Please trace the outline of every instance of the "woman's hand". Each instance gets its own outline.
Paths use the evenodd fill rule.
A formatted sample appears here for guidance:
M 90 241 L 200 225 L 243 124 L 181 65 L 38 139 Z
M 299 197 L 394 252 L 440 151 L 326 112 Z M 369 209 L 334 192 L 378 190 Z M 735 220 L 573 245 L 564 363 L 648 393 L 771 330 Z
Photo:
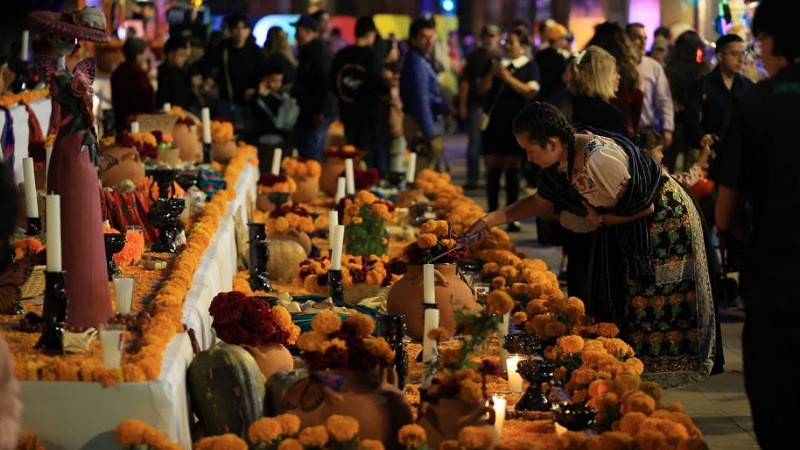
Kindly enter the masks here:
M 489 225 L 486 219 L 485 219 L 488 215 L 479 219 L 471 225 L 466 234 L 467 236 L 471 236 L 477 233 L 481 233 L 489 231 Z
M 599 227 L 604 225 L 604 223 L 601 216 L 594 207 L 591 206 L 587 201 L 583 201 L 582 204 L 586 208 L 587 212 L 586 220 L 587 219 L 596 226 Z

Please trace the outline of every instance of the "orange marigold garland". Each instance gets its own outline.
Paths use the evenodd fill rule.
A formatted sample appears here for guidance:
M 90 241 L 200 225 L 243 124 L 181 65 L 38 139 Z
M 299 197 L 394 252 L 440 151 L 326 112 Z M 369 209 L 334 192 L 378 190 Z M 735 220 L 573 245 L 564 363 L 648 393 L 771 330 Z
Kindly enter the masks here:
M 116 442 L 124 446 L 131 446 L 146 445 L 161 450 L 176 450 L 182 448 L 177 444 L 172 442 L 159 431 L 140 420 L 132 419 L 128 419 L 121 422 L 117 427 L 115 431 L 115 438 Z

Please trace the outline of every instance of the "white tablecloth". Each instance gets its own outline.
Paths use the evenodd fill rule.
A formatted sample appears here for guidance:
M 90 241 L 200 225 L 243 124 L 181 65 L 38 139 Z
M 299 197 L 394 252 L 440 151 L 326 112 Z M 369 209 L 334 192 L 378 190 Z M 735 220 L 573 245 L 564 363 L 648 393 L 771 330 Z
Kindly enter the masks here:
M 186 370 L 192 358 L 192 351 L 188 335 L 184 332 L 174 337 L 165 350 L 160 378 L 150 382 L 138 383 L 121 383 L 105 389 L 100 383 L 22 381 L 23 419 L 23 430 L 37 433 L 44 441 L 48 449 L 100 449 L 117 448 L 113 438 L 113 431 L 123 419 L 140 419 L 153 426 L 187 449 L 191 448 L 189 425 L 190 414 L 186 385 Z M 239 177 L 236 198 L 229 203 L 229 208 L 202 259 L 194 277 L 193 285 L 185 300 L 183 308 L 185 325 L 196 330 L 201 349 L 206 349 L 212 344 L 211 321 L 207 307 L 218 292 L 232 290 L 232 278 L 237 271 L 235 224 L 234 215 L 239 213 L 246 224 L 248 199 L 255 199 L 258 168 L 248 164 Z
M 29 133 L 28 120 L 29 116 L 25 108 L 19 105 L 16 105 L 11 108 L 11 113 L 15 140 L 14 161 L 15 182 L 19 183 L 23 181 L 22 157 L 23 158 L 28 156 Z M 47 135 L 49 126 L 51 110 L 51 101 L 48 97 L 34 101 L 30 105 L 39 122 L 43 134 Z M 6 120 L 5 113 L 0 113 L 0 131 L 5 130 L 6 124 Z M 2 154 L 0 151 L 0 159 L 2 159 Z

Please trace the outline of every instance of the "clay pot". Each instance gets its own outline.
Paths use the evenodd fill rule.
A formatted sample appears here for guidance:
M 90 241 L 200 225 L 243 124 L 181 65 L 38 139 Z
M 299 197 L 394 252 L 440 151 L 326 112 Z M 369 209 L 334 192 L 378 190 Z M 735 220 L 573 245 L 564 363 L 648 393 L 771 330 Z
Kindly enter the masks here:
M 323 159 L 321 166 L 321 174 L 319 180 L 319 185 L 322 191 L 330 196 L 334 196 L 336 192 L 338 178 L 345 169 L 345 160 L 338 157 L 328 157 Z
M 202 160 L 202 145 L 198 135 L 194 130 L 195 126 L 189 127 L 188 125 L 181 123 L 176 123 L 172 133 L 174 141 L 172 144 L 180 150 L 180 158 L 182 161 L 197 162 Z
M 314 178 L 307 175 L 305 176 L 297 176 L 293 178 L 297 186 L 296 190 L 291 197 L 293 201 L 298 202 L 309 203 L 318 197 L 320 187 L 319 178 Z
M 145 170 L 139 154 L 135 147 L 126 147 L 116 146 L 105 149 L 102 153 L 114 158 L 117 161 L 107 162 L 101 158 L 104 162 L 104 167 L 109 167 L 106 169 L 101 169 L 100 176 L 103 186 L 113 188 L 117 186 L 124 180 L 129 179 L 135 184 L 145 178 Z
M 412 419 L 411 409 L 404 395 L 397 386 L 397 377 L 394 367 L 377 369 L 370 371 L 344 371 L 339 373 L 325 372 L 307 375 L 300 371 L 288 373 L 277 373 L 267 381 L 267 414 L 291 413 L 297 415 L 301 421 L 301 428 L 320 425 L 324 425 L 330 416 L 336 414 L 351 416 L 358 420 L 361 439 L 371 439 L 380 440 L 387 449 L 400 448 L 397 439 L 397 432 L 404 425 L 411 423 Z M 318 376 L 335 376 L 341 374 L 344 378 L 344 382 L 340 390 L 336 391 L 325 385 L 321 385 Z M 320 390 L 322 399 L 318 406 L 314 407 L 313 396 Z M 306 390 L 302 391 L 308 384 L 315 384 Z M 294 399 L 299 400 L 299 404 L 292 403 Z
M 214 160 L 220 163 L 226 164 L 236 155 L 237 151 L 237 146 L 235 141 L 231 140 L 226 142 L 212 142 L 212 154 Z
M 281 371 L 291 371 L 294 367 L 294 362 L 291 354 L 285 346 L 278 344 L 269 344 L 269 345 L 258 347 L 248 347 L 247 350 L 252 354 L 262 373 L 267 380 L 275 373 Z
M 459 399 L 440 398 L 437 405 L 423 402 L 420 409 L 420 416 L 417 423 L 425 429 L 430 448 L 439 448 L 439 444 L 445 440 L 457 440 L 459 431 L 466 426 L 478 426 L 490 431 L 494 437 L 493 441 L 489 448 L 495 447 L 499 443 L 499 438 L 494 427 L 495 413 L 493 409 L 480 403 L 468 403 Z M 489 417 L 485 418 L 487 413 Z
M 310 238 L 307 233 L 291 229 L 284 233 L 272 233 L 270 236 L 271 239 L 276 240 L 287 240 L 295 242 L 299 244 L 304 250 L 307 255 L 310 254 L 312 246 L 312 242 Z
M 300 263 L 306 259 L 308 255 L 302 247 L 297 243 L 291 240 L 275 240 L 271 238 L 267 240 L 270 257 L 267 266 L 267 275 L 270 280 L 284 282 L 293 280 L 299 275 L 300 269 Z
M 416 340 L 422 340 L 423 334 L 423 274 L 422 265 L 408 265 L 406 275 L 392 285 L 388 295 L 387 304 L 388 314 L 404 314 L 407 331 L 407 335 Z M 451 335 L 455 334 L 456 324 L 453 311 L 465 308 L 470 311 L 476 311 L 479 307 L 469 286 L 456 274 L 456 264 L 434 264 L 434 272 L 436 280 L 435 287 L 435 298 L 438 305 L 440 321 L 440 326 L 445 328 Z
M 256 206 L 260 211 L 264 212 L 268 212 L 273 210 L 278 205 L 285 203 L 290 198 L 288 193 L 279 194 L 267 192 L 258 194 L 256 201 Z M 278 203 L 273 202 L 272 200 L 276 200 Z

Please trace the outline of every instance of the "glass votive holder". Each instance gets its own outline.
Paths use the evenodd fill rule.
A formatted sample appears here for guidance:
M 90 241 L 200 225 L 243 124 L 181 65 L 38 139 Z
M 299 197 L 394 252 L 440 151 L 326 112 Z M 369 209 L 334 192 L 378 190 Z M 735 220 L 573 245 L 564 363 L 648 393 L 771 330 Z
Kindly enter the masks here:
M 114 275 L 112 279 L 113 281 L 115 297 L 117 305 L 117 313 L 125 314 L 129 314 L 131 311 L 134 283 L 134 277 L 131 275 L 120 274 L 118 275 Z
M 124 334 L 127 328 L 122 324 L 102 324 L 97 327 L 101 344 L 102 356 L 102 361 L 105 366 L 109 368 L 115 368 L 121 366 L 121 361 L 124 338 Z

